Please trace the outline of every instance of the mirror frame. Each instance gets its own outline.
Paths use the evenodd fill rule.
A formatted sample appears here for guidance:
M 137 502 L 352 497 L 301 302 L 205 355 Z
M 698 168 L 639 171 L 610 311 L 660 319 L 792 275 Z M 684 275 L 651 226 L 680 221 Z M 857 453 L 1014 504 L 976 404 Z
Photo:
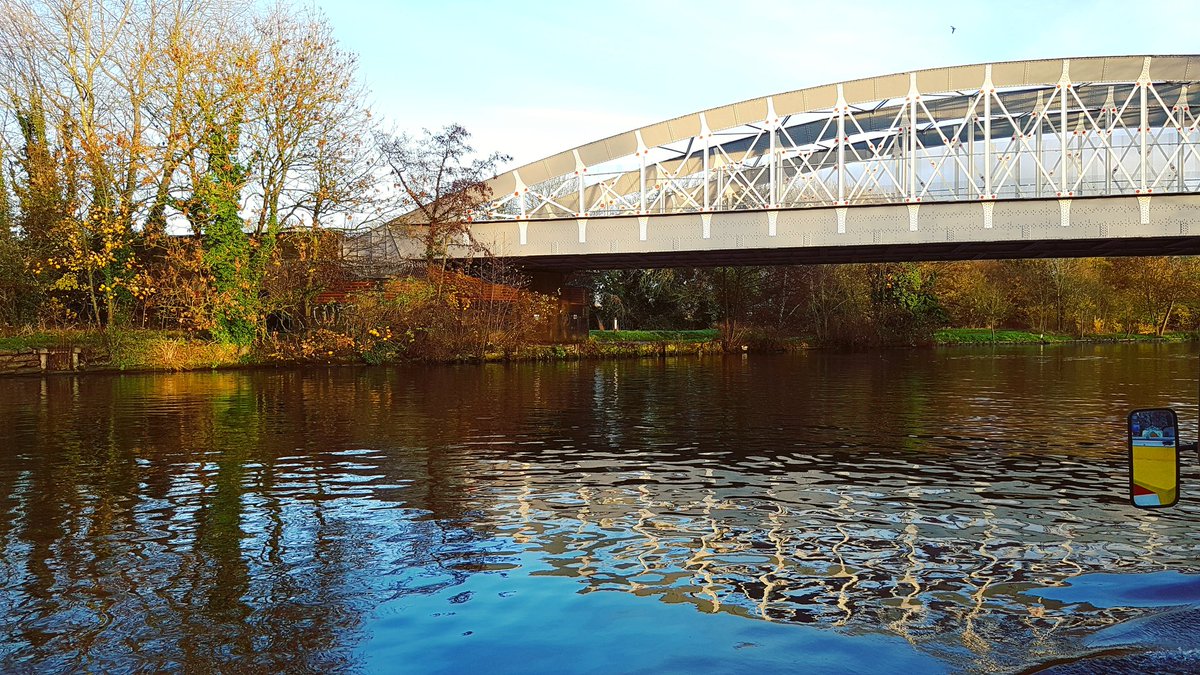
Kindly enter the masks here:
M 1146 408 L 1131 411 L 1126 420 L 1128 471 L 1128 497 L 1130 504 L 1139 509 L 1150 510 L 1173 507 L 1179 502 L 1181 491 L 1181 470 L 1178 414 L 1171 408 Z M 1171 502 L 1166 504 L 1150 505 L 1137 504 L 1134 499 L 1134 473 L 1133 438 L 1132 423 L 1134 415 L 1150 411 L 1162 411 L 1169 412 L 1173 420 L 1175 432 L 1174 437 L 1176 484 L 1175 499 Z

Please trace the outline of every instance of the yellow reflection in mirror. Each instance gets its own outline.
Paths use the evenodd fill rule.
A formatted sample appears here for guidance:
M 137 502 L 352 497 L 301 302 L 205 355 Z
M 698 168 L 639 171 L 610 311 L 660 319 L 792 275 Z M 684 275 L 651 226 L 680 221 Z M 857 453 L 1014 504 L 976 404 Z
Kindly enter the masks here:
M 1178 498 L 1178 475 L 1177 424 L 1174 412 L 1168 409 L 1135 411 L 1130 418 L 1131 500 L 1136 507 L 1161 507 L 1174 505 Z

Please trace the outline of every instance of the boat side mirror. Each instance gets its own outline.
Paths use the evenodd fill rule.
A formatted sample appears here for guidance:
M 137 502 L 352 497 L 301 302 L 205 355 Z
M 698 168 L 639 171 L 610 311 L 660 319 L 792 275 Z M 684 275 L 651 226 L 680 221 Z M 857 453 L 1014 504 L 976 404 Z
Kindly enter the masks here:
M 1128 420 L 1129 436 L 1130 500 L 1135 507 L 1150 509 L 1170 507 L 1177 503 L 1179 496 L 1179 467 L 1178 418 L 1172 409 L 1144 409 L 1131 412 Z

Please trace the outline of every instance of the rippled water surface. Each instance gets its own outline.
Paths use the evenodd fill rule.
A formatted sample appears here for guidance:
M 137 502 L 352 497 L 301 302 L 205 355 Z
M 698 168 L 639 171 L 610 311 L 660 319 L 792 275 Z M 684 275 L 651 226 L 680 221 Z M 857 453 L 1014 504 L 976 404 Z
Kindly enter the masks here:
M 303 370 L 0 380 L 0 671 L 633 672 L 1014 672 L 1047 664 L 1054 671 L 1198 669 L 1189 603 L 1200 602 L 1200 472 L 1187 457 L 1181 506 L 1154 514 L 1126 505 L 1123 415 L 1135 406 L 1176 405 L 1188 439 L 1196 436 L 1196 354 L 1189 345 L 1102 346 L 920 351 L 424 368 Z

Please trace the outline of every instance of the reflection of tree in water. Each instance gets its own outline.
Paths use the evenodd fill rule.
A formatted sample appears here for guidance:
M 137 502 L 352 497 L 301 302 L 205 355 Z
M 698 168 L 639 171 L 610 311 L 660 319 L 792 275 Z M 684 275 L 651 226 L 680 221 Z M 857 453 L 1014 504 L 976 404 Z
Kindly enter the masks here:
M 204 375 L 174 393 L 162 387 L 193 376 L 51 380 L 40 410 L 32 407 L 2 425 L 0 435 L 35 448 L 34 435 L 43 440 L 40 450 L 20 459 L 20 470 L 0 462 L 0 543 L 6 592 L 0 595 L 0 610 L 13 621 L 13 633 L 0 652 L 0 665 L 30 662 L 51 670 L 127 668 L 132 658 L 146 668 L 289 670 L 339 671 L 351 667 L 351 648 L 360 639 L 363 619 L 378 602 L 378 589 L 359 575 L 384 549 L 409 536 L 419 549 L 437 527 L 409 526 L 415 514 L 401 513 L 384 529 L 369 514 L 352 509 L 359 474 L 368 467 L 339 452 L 315 452 L 299 447 L 286 425 L 297 419 L 301 428 L 334 420 L 313 420 L 303 397 L 262 389 L 239 375 Z M 149 416 L 140 408 L 146 398 L 173 399 Z M 286 410 L 277 403 L 286 394 Z

